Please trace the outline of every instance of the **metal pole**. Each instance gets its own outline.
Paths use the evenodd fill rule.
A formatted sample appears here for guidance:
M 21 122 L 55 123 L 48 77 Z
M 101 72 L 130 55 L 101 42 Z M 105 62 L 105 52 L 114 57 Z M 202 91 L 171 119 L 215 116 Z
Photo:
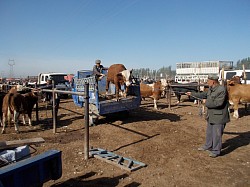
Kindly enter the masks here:
M 84 156 L 85 160 L 88 160 L 89 158 L 89 85 L 87 82 L 84 86 L 85 96 L 84 101 L 85 99 L 85 109 L 84 113 L 85 112 L 84 116 L 85 122 L 85 129 L 84 146 Z
M 52 102 L 52 106 L 53 112 L 52 110 L 53 120 L 53 133 L 56 133 L 56 125 L 57 127 L 56 122 L 56 117 L 55 102 L 55 95 L 54 88 L 55 90 L 54 84 L 54 80 L 52 80 L 52 100 L 53 98 Z

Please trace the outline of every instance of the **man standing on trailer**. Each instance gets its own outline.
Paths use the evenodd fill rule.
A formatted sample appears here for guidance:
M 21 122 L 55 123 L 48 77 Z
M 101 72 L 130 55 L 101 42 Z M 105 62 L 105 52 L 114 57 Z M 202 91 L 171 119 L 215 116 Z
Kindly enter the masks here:
M 103 75 L 103 70 L 107 70 L 108 68 L 103 67 L 103 65 L 101 65 L 101 60 L 97 59 L 95 62 L 96 65 L 94 65 L 93 70 L 93 75 L 95 75 L 97 81 L 101 80 L 105 75 L 104 73 Z

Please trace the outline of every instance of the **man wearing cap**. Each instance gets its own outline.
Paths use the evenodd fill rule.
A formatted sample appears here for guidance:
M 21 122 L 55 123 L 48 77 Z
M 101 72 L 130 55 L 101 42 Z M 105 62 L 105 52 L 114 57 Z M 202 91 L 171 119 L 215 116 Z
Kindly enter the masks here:
M 104 73 L 103 75 L 103 70 L 107 70 L 107 68 L 104 68 L 101 64 L 101 59 L 100 61 L 99 59 L 95 61 L 95 64 L 97 65 L 94 65 L 93 70 L 93 75 L 97 76 L 96 77 L 96 79 L 97 81 L 102 79 L 105 75 Z
M 230 121 L 228 106 L 229 108 L 227 91 L 225 87 L 219 84 L 218 79 L 219 77 L 215 75 L 209 75 L 207 83 L 210 89 L 206 92 L 198 93 L 191 92 L 187 92 L 186 95 L 191 96 L 197 97 L 202 99 L 206 99 L 206 103 L 205 104 L 207 108 L 207 112 L 206 116 L 207 122 L 206 137 L 206 141 L 204 145 L 201 147 L 197 149 L 200 151 L 209 151 L 209 156 L 213 158 L 214 158 L 220 155 L 222 146 L 222 137 L 223 133 L 226 123 Z

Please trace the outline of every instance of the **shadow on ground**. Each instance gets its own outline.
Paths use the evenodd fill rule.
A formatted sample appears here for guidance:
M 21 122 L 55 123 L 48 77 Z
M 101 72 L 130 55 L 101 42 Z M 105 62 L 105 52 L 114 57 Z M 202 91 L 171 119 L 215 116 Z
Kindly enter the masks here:
M 129 176 L 128 174 L 125 174 L 117 176 L 112 178 L 106 177 L 102 177 L 94 179 L 87 179 L 89 178 L 97 175 L 97 173 L 95 172 L 90 172 L 86 174 L 75 178 L 72 178 L 66 181 L 58 183 L 52 185 L 52 187 L 66 187 L 70 186 L 79 187 L 85 186 L 83 187 L 95 187 L 99 186 L 106 187 L 113 187 L 117 186 L 120 182 L 120 180 L 122 180 Z M 136 187 L 140 186 L 140 183 L 135 182 L 131 182 L 130 184 L 124 186 L 127 187 Z
M 239 132 L 241 133 L 233 132 L 224 132 L 224 134 L 233 135 L 238 135 L 234 137 L 225 141 L 222 146 L 223 150 L 221 154 L 221 155 L 225 155 L 230 153 L 234 151 L 235 150 L 240 147 L 249 145 L 250 141 L 250 131 L 246 131 L 248 132 Z

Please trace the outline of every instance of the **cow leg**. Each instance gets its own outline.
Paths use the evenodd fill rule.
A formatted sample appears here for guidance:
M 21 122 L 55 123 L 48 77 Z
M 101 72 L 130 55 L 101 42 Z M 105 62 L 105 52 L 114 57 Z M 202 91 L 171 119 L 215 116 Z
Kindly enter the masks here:
M 28 114 L 29 126 L 32 126 L 32 118 L 31 120 L 32 117 L 31 112 L 29 113 Z M 58 108 L 57 109 L 58 111 Z M 56 114 L 56 116 L 57 116 L 57 115 Z
M 158 100 L 154 99 L 154 107 L 157 111 L 158 110 L 157 105 L 157 101 Z
M 125 87 L 123 95 L 126 99 L 127 95 L 127 94 L 129 90 L 129 87 L 125 85 Z
M 19 111 L 18 113 L 15 109 L 14 111 L 14 120 L 15 130 L 18 134 L 19 132 L 19 127 L 18 123 Z
M 202 111 L 204 115 L 206 112 L 206 106 L 205 108 L 206 99 L 203 99 L 201 103 L 202 105 Z
M 5 132 L 6 122 L 7 114 L 3 114 L 2 125 L 3 125 L 1 133 L 4 134 Z
M 176 93 L 177 100 L 177 104 L 179 104 L 180 103 L 181 95 L 182 94 Z
M 237 119 L 239 118 L 238 107 L 238 103 L 235 103 L 233 107 L 234 111 L 233 117 Z
M 237 120 L 239 118 L 238 109 L 234 109 L 234 111 L 233 118 L 234 116 Z
M 7 115 L 6 115 L 8 122 L 9 129 L 11 126 L 11 119 L 12 113 L 11 115 L 10 107 L 8 107 L 7 111 Z M 13 117 L 12 119 L 14 119 Z
M 25 114 L 22 114 L 23 124 L 26 125 L 25 118 Z
M 119 83 L 117 83 L 116 85 L 115 83 L 116 89 L 116 100 L 119 101 L 119 90 L 121 90 L 121 87 Z
M 125 98 L 127 97 L 126 91 L 124 90 L 122 91 L 121 89 L 120 94 L 121 96 Z
M 108 95 L 108 93 L 110 81 L 107 80 L 106 85 L 106 95 Z
M 239 118 L 238 110 L 238 106 L 239 102 L 240 99 L 236 98 L 232 100 L 233 104 L 233 106 L 234 112 L 233 117 L 237 119 Z

